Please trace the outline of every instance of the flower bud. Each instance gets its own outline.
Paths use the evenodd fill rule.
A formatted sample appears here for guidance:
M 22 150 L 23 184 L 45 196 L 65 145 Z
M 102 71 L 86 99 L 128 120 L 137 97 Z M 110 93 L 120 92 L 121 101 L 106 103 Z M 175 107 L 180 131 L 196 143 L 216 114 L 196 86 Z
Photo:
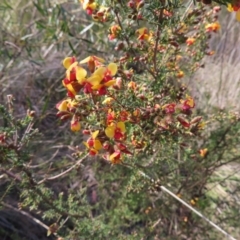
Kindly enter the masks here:
M 90 135 L 91 134 L 90 130 L 86 129 L 85 129 L 81 132 L 85 135 Z
M 116 84 L 115 82 L 114 88 L 116 85 L 117 89 L 121 89 L 122 87 L 122 78 L 121 77 L 117 77 L 116 80 Z
M 143 7 L 144 5 L 144 1 L 143 0 L 141 1 L 137 4 L 137 10 Z
M 124 48 L 124 44 L 125 43 L 121 42 L 120 43 L 119 42 L 115 48 L 116 51 L 119 51 L 123 49 Z
M 178 114 L 177 119 L 183 127 L 189 128 L 190 126 L 190 124 L 188 120 L 182 116 L 180 114 L 179 116 Z
M 202 117 L 200 116 L 196 116 L 198 117 L 194 117 L 191 121 L 190 123 L 192 124 L 196 123 L 199 123 L 202 119 Z
M 35 117 L 36 116 L 36 112 L 34 111 L 32 111 L 28 109 L 27 111 L 27 115 L 30 117 Z
M 71 130 L 74 132 L 80 131 L 81 127 L 80 123 L 78 118 L 74 115 L 71 121 Z
M 214 14 L 215 13 L 218 13 L 221 9 L 221 7 L 219 6 L 215 6 L 213 9 Z

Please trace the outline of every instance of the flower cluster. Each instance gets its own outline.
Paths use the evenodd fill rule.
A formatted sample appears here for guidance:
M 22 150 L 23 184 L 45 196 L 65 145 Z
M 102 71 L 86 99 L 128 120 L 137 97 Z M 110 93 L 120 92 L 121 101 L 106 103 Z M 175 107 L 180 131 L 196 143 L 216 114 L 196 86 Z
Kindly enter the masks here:
M 121 71 L 118 74 L 119 66 L 115 63 L 110 63 L 106 66 L 104 59 L 94 56 L 90 56 L 78 62 L 75 57 L 68 57 L 63 60 L 63 65 L 66 69 L 66 76 L 62 82 L 67 92 L 67 97 L 61 101 L 55 106 L 58 110 L 57 116 L 62 120 L 71 119 L 70 124 L 72 131 L 78 132 L 82 129 L 81 125 L 84 125 L 82 133 L 90 137 L 84 143 L 90 156 L 100 155 L 112 163 L 120 163 L 123 159 L 124 154 L 132 155 L 134 151 L 145 148 L 150 141 L 145 139 L 143 130 L 137 134 L 128 134 L 135 129 L 150 124 L 159 131 L 166 131 L 175 132 L 179 130 L 179 125 L 187 129 L 195 127 L 195 133 L 199 128 L 201 118 L 194 118 L 189 120 L 186 118 L 191 118 L 191 110 L 195 105 L 193 98 L 187 95 L 185 99 L 181 99 L 178 101 L 166 104 L 160 105 L 158 100 L 151 106 L 129 108 L 120 102 L 124 94 L 124 90 L 138 98 L 145 99 L 140 93 L 144 88 L 137 85 L 133 80 L 129 81 L 127 71 Z M 122 82 L 124 77 L 128 84 Z M 87 63 L 87 68 L 82 67 Z
M 66 77 L 63 81 L 63 86 L 68 90 L 68 96 L 73 98 L 82 88 L 85 94 L 89 94 L 93 92 L 98 95 L 105 95 L 108 87 L 112 86 L 115 82 L 114 76 L 117 71 L 117 66 L 115 63 L 111 63 L 106 67 L 102 65 L 104 60 L 95 56 L 91 56 L 79 62 L 81 64 L 88 63 L 88 67 L 90 72 L 92 73 L 91 76 L 87 77 L 87 71 L 76 61 L 74 57 L 69 57 L 63 60 L 63 66 L 67 69 L 66 73 Z
M 147 9 L 143 1 L 131 0 L 124 3 L 117 1 L 111 4 L 101 5 L 101 1 L 87 0 L 80 0 L 83 8 L 95 21 L 106 22 L 112 20 L 108 33 L 108 40 L 114 40 L 115 49 L 118 53 L 118 58 L 107 64 L 104 59 L 97 56 L 90 56 L 80 61 L 73 57 L 68 57 L 63 60 L 63 65 L 67 71 L 62 83 L 66 91 L 66 98 L 57 104 L 58 115 L 61 120 L 69 119 L 71 131 L 80 132 L 86 137 L 84 144 L 89 154 L 93 156 L 98 155 L 113 163 L 121 163 L 126 153 L 130 156 L 146 151 L 153 150 L 155 143 L 164 136 L 170 140 L 178 136 L 194 136 L 205 126 L 201 116 L 194 117 L 195 100 L 187 94 L 187 90 L 183 82 L 188 73 L 192 73 L 202 66 L 201 59 L 206 55 L 212 55 L 213 51 L 209 49 L 208 39 L 221 28 L 217 20 L 217 14 L 220 9 L 216 7 L 210 10 L 202 7 L 188 10 L 180 22 L 179 14 L 171 4 L 159 9 L 153 5 Z M 157 25 L 146 24 L 143 17 L 148 10 L 148 16 L 152 15 Z M 129 20 L 124 20 L 121 15 L 127 11 Z M 176 22 L 173 28 L 169 28 L 168 22 Z
M 114 63 L 110 63 L 106 66 L 103 59 L 95 56 L 90 56 L 77 63 L 76 57 L 68 57 L 63 60 L 63 65 L 66 69 L 66 76 L 62 82 L 67 91 L 67 98 L 58 103 L 55 107 L 59 110 L 58 115 L 62 121 L 71 118 L 71 130 L 77 132 L 81 130 L 81 121 L 88 121 L 89 116 L 98 117 L 100 118 L 101 127 L 94 130 L 83 129 L 83 134 L 91 136 L 84 143 L 87 148 L 90 155 L 96 155 L 101 152 L 103 157 L 113 163 L 120 163 L 122 160 L 122 153 L 131 154 L 124 143 L 126 139 L 126 128 L 125 123 L 128 118 L 128 113 L 123 111 L 119 113 L 115 113 L 111 108 L 110 104 L 114 99 L 105 95 L 111 95 L 111 91 L 115 89 L 112 87 L 116 84 L 116 80 L 115 76 L 118 70 L 118 66 Z M 87 103 L 86 99 L 94 101 L 92 105 Z M 98 101 L 102 98 L 106 98 L 102 102 L 100 106 Z M 87 64 L 87 69 L 83 68 L 83 64 Z

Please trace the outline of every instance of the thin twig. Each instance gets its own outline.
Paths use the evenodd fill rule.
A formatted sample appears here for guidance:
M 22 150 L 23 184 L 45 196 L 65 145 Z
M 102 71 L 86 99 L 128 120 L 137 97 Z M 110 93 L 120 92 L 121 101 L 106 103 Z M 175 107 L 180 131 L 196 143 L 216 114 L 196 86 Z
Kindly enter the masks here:
M 184 13 L 181 18 L 181 21 L 183 21 L 187 13 L 191 7 L 193 3 L 193 0 L 191 0 L 186 4 L 188 5 Z
M 18 176 L 10 171 L 7 170 L 3 168 L 0 168 L 0 172 L 3 172 L 4 173 L 9 177 L 15 180 L 20 182 L 22 180 L 20 176 Z
M 88 154 L 86 155 L 78 161 L 72 166 L 63 172 L 57 175 L 47 178 L 45 178 L 37 183 L 37 185 L 39 185 L 46 181 L 50 180 L 54 180 L 58 178 L 63 176 L 71 171 L 81 163 L 88 155 Z
M 49 163 L 50 162 L 55 158 L 59 151 L 59 150 L 58 148 L 54 154 L 53 154 L 51 158 L 47 160 L 42 163 L 35 165 L 27 165 L 27 167 L 31 169 L 38 168 Z

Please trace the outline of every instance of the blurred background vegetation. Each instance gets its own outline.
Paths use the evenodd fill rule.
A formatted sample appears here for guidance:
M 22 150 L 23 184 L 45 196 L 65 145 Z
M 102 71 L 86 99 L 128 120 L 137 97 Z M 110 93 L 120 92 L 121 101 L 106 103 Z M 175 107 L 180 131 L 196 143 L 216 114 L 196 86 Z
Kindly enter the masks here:
M 0 198 L 2 207 L 0 211 L 0 239 L 56 239 L 58 235 L 66 239 L 214 239 L 226 239 L 226 238 L 163 192 L 156 192 L 157 187 L 140 176 L 135 169 L 129 169 L 122 166 L 111 166 L 102 160 L 92 158 L 80 163 L 71 173 L 57 179 L 37 184 L 45 174 L 54 175 L 63 171 L 75 164 L 78 159 L 71 152 L 82 143 L 81 135 L 70 133 L 68 124 L 60 123 L 56 116 L 55 104 L 66 95 L 61 83 L 64 76 L 64 71 L 61 62 L 64 57 L 75 55 L 79 60 L 93 54 L 108 59 L 113 59 L 115 46 L 107 40 L 107 27 L 102 27 L 100 23 L 95 23 L 82 11 L 78 1 L 36 0 L 2 0 L 0 4 L 0 83 L 1 89 L 0 104 L 7 105 L 7 95 L 11 94 L 14 98 L 13 117 L 6 116 L 6 109 L 1 111 L 1 127 L 10 128 L 18 123 L 18 119 L 23 119 L 9 135 L 13 142 L 18 141 L 13 134 L 17 128 L 23 142 L 28 126 L 33 122 L 25 116 L 29 108 L 37 113 L 32 127 L 40 130 L 29 137 L 24 155 L 11 155 L 14 165 L 4 162 L 5 153 L 0 150 Z M 240 201 L 240 162 L 239 141 L 240 135 L 239 110 L 240 76 L 237 71 L 240 66 L 240 25 L 232 14 L 228 13 L 223 9 L 220 19 L 222 30 L 211 39 L 211 47 L 216 52 L 214 57 L 204 59 L 204 67 L 193 75 L 184 77 L 186 84 L 190 87 L 192 94 L 197 100 L 197 110 L 208 122 L 205 133 L 195 143 L 190 141 L 188 151 L 183 151 L 174 145 L 170 145 L 160 152 L 155 161 L 148 159 L 144 170 L 170 188 L 176 193 L 181 192 L 181 197 L 193 205 L 236 238 L 240 237 L 239 217 Z M 47 237 L 47 226 L 55 233 L 54 226 L 58 229 L 57 234 Z M 206 157 L 201 158 L 198 151 L 205 148 L 209 149 Z M 28 183 L 28 174 L 34 175 L 35 183 Z M 173 165 L 165 164 L 170 160 L 177 160 Z M 172 182 L 168 182 L 171 175 Z

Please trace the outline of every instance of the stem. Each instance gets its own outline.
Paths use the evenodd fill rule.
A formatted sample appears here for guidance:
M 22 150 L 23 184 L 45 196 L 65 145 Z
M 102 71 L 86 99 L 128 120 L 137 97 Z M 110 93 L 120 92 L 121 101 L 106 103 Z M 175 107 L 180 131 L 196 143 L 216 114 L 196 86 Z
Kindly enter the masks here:
M 153 63 L 154 65 L 154 74 L 157 73 L 157 53 L 158 43 L 160 39 L 160 25 L 161 27 L 160 23 L 162 19 L 163 15 L 163 10 L 165 9 L 161 9 L 160 12 L 158 19 L 158 24 L 157 28 L 156 39 L 154 49 Z
M 47 178 L 45 178 L 37 183 L 37 185 L 39 185 L 48 180 L 54 180 L 63 176 L 71 171 L 81 163 L 88 155 L 88 154 L 83 157 L 72 166 L 63 172 L 57 175 Z

